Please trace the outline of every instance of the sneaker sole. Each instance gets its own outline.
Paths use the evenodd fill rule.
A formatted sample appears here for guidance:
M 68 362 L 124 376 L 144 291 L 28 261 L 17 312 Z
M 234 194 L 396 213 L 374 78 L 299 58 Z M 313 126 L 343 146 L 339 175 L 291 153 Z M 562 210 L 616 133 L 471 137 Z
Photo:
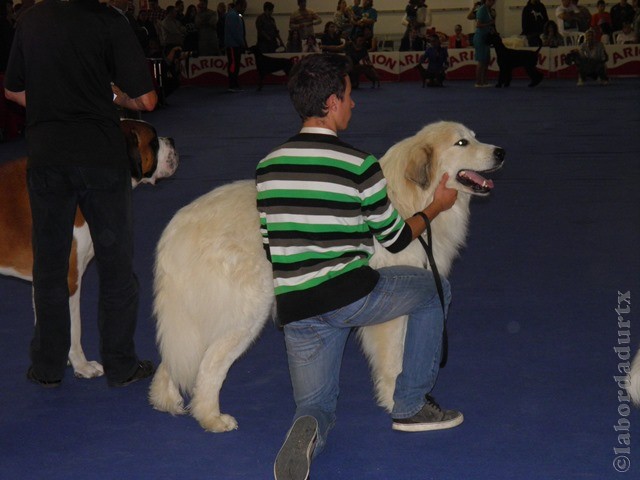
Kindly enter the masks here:
M 309 477 L 312 447 L 317 437 L 317 431 L 318 425 L 316 419 L 310 416 L 301 417 L 296 420 L 278 454 L 274 466 L 274 476 L 276 480 L 307 480 Z
M 393 430 L 408 432 L 412 432 L 433 431 L 453 428 L 463 423 L 464 418 L 462 412 L 459 416 L 447 421 L 441 422 L 420 423 L 406 424 L 393 422 L 392 427 Z

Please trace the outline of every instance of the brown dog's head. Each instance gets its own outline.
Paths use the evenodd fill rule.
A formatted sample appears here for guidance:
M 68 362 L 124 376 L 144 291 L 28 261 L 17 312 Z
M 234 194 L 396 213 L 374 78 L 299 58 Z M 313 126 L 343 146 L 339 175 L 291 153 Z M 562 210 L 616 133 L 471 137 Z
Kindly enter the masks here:
M 179 163 L 179 157 L 172 138 L 158 137 L 155 128 L 149 123 L 138 120 L 125 119 L 121 121 L 121 128 L 125 136 L 130 163 L 133 187 L 140 183 L 148 183 L 155 184 L 156 180 L 173 175 Z

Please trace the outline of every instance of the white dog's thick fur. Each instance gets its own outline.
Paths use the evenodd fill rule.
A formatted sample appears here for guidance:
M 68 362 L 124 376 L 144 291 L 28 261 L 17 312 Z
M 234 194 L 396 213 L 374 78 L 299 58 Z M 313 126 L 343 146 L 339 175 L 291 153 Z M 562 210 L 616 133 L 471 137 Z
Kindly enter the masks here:
M 264 253 L 260 234 L 254 180 L 244 180 L 215 189 L 177 212 L 163 233 L 157 249 L 154 311 L 157 322 L 157 339 L 162 360 L 150 387 L 150 401 L 156 409 L 174 414 L 186 413 L 182 393 L 191 397 L 189 411 L 207 431 L 221 432 L 238 428 L 234 417 L 220 413 L 219 392 L 230 366 L 254 341 L 269 317 L 274 299 L 271 268 Z M 473 132 L 460 123 L 439 122 L 425 127 L 415 135 L 394 145 L 380 161 L 388 184 L 389 197 L 405 219 L 430 204 L 439 180 L 446 171 L 450 175 L 447 185 L 460 191 L 453 208 L 440 214 L 432 223 L 434 255 L 440 272 L 447 276 L 453 260 L 466 239 L 471 194 L 487 194 L 493 185 L 477 173 L 495 170 L 503 164 L 504 151 L 498 147 L 478 142 Z M 359 335 L 366 355 L 371 365 L 378 401 L 387 410 L 391 409 L 396 376 L 401 369 L 406 316 L 383 325 L 361 328 Z M 371 266 L 401 265 L 426 266 L 426 254 L 416 240 L 402 252 L 392 255 L 377 244 Z
M 632 363 L 631 370 L 628 376 L 627 390 L 633 402 L 636 406 L 640 406 L 640 349 L 636 354 L 634 358 Z

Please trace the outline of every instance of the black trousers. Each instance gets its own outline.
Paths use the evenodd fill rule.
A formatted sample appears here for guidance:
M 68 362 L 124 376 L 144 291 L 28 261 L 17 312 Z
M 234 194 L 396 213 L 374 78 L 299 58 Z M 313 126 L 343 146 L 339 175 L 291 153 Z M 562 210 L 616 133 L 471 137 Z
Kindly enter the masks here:
M 33 223 L 33 284 L 36 321 L 30 351 L 32 366 L 39 377 L 51 381 L 63 378 L 70 346 L 69 291 L 67 277 L 76 211 L 79 206 L 90 228 L 99 277 L 98 323 L 100 336 L 100 352 L 107 379 L 121 382 L 133 374 L 138 364 L 133 339 L 136 327 L 139 295 L 138 282 L 132 267 L 133 245 L 131 178 L 129 168 L 104 168 L 64 166 L 30 167 L 27 176 Z
M 238 81 L 239 75 L 241 58 L 242 54 L 242 48 L 238 47 L 226 47 L 227 60 L 228 60 L 227 68 L 229 87 L 231 89 L 235 89 L 240 87 L 239 80 Z

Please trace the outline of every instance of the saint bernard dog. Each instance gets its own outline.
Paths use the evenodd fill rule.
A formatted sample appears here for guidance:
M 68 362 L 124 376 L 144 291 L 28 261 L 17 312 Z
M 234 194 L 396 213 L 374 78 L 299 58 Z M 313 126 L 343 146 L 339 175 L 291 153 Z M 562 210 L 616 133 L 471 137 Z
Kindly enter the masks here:
M 32 228 L 29 200 L 26 181 L 27 159 L 22 158 L 0 164 L 0 274 L 12 276 L 31 281 L 33 261 L 31 232 Z M 138 120 L 121 120 L 121 127 L 126 139 L 132 174 L 132 183 L 134 187 L 140 183 L 154 184 L 157 180 L 173 175 L 178 166 L 179 158 L 172 138 L 158 137 L 155 128 L 149 123 Z M 79 209 L 75 217 L 72 249 L 69 262 L 68 286 L 70 295 L 69 300 L 71 319 L 71 343 L 69 358 L 76 377 L 88 378 L 104 375 L 101 363 L 86 360 L 81 344 L 80 294 L 82 277 L 94 253 L 88 226 Z

